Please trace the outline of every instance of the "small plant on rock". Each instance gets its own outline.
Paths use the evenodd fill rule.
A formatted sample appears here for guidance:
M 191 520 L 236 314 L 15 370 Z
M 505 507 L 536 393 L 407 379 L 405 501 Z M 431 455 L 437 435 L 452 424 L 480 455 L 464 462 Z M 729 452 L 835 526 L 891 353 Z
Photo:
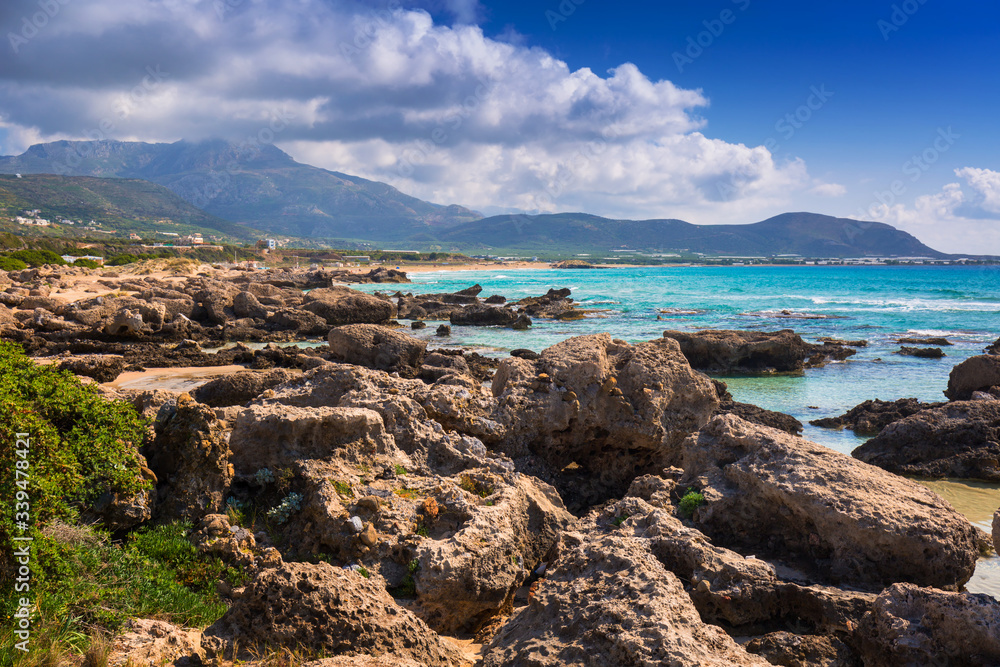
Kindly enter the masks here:
M 286 496 L 278 506 L 268 511 L 267 516 L 279 524 L 285 523 L 292 513 L 301 509 L 301 502 L 303 498 L 301 494 L 293 492 Z
M 682 497 L 679 506 L 681 514 L 686 518 L 691 518 L 697 508 L 705 504 L 706 502 L 704 495 L 698 492 L 693 489 L 689 489 L 687 493 Z

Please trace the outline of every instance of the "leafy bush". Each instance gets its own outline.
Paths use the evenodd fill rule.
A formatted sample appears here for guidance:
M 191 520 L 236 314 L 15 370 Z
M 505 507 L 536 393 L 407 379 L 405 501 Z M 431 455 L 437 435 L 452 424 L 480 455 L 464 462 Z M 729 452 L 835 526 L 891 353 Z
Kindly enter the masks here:
M 9 257 L 19 260 L 32 267 L 38 267 L 46 264 L 57 265 L 65 265 L 66 263 L 60 255 L 50 250 L 26 249 L 24 250 L 19 250 L 10 254 Z
M 99 263 L 93 260 L 89 259 L 78 259 L 73 262 L 73 266 L 91 269 L 96 269 L 102 267 Z
M 108 259 L 105 263 L 106 266 L 122 266 L 140 261 L 140 258 L 135 255 L 126 253 L 115 255 Z
M 5 391 L 0 406 L 0 498 L 13 498 L 17 490 L 27 490 L 30 500 L 30 520 L 35 526 L 55 519 L 73 521 L 80 509 L 89 505 L 106 491 L 129 496 L 149 487 L 142 475 L 142 465 L 138 450 L 147 433 L 145 422 L 128 403 L 108 401 L 100 396 L 95 386 L 85 385 L 71 373 L 33 363 L 17 345 L 0 340 L 0 386 Z M 9 539 L 14 526 L 14 503 L 0 505 L 0 545 Z M 27 461 L 27 489 L 20 489 L 15 467 L 20 459 Z M 28 433 L 28 448 L 18 445 L 18 433 Z M 17 452 L 26 450 L 28 458 L 22 458 Z
M 19 271 L 27 268 L 27 264 L 22 261 L 9 256 L 0 256 L 0 270 L 7 271 Z
M 697 508 L 705 504 L 705 500 L 704 495 L 691 489 L 680 499 L 679 508 L 682 515 L 687 518 L 691 518 Z

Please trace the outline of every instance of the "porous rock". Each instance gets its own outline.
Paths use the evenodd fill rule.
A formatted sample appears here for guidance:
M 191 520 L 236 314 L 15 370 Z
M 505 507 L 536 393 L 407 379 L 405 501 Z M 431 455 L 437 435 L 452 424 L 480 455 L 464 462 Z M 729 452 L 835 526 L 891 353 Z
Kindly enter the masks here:
M 559 544 L 559 555 L 525 607 L 505 625 L 487 646 L 483 663 L 487 667 L 517 664 L 534 667 L 565 665 L 700 665 L 704 666 L 767 665 L 767 661 L 749 654 L 718 627 L 703 623 L 678 577 L 664 567 L 639 540 L 606 534 L 592 535 L 574 531 L 564 533 Z
M 808 366 L 817 366 L 832 360 L 843 359 L 856 353 L 853 349 L 838 345 L 813 345 L 806 342 L 791 329 L 773 332 L 726 330 L 707 330 L 695 332 L 665 331 L 662 336 L 678 341 L 684 355 L 695 369 L 713 372 L 792 372 L 799 371 Z
M 871 612 L 864 617 L 857 633 L 865 665 L 960 665 L 983 666 L 1000 664 L 1000 603 L 991 596 L 948 592 L 906 584 L 895 584 L 881 593 L 876 600 Z
M 390 372 L 398 372 L 405 377 L 413 377 L 418 373 L 426 352 L 426 342 L 400 332 L 381 326 L 369 324 L 357 324 L 333 328 L 328 335 L 331 357 L 336 360 Z
M 889 425 L 874 438 L 854 450 L 851 455 L 860 460 L 897 474 L 935 478 L 948 477 L 1000 481 L 1000 401 L 984 401 L 974 400 L 948 403 L 938 407 L 924 410 Z
M 978 556 L 978 538 L 974 527 L 945 501 L 925 487 L 806 440 L 770 428 L 754 425 L 730 415 L 715 417 L 706 427 L 683 443 L 677 464 L 685 470 L 684 484 L 700 489 L 708 502 L 695 513 L 695 525 L 725 546 L 736 545 L 794 560 L 829 582 L 877 589 L 897 581 L 953 589 L 964 585 L 972 576 Z
M 969 400 L 975 391 L 987 391 L 994 386 L 1000 386 L 1000 355 L 990 354 L 972 357 L 955 366 L 950 373 L 947 390 L 944 392 L 947 398 L 953 401 L 964 400 Z
M 458 667 L 463 659 L 457 649 L 442 640 L 419 619 L 394 601 L 385 590 L 384 583 L 374 574 L 367 578 L 358 573 L 334 567 L 326 563 L 283 563 L 280 567 L 262 570 L 221 619 L 206 630 L 203 644 L 209 654 L 232 656 L 232 641 L 243 647 L 268 645 L 335 656 L 360 656 L 392 653 L 431 667 Z
M 513 458 L 531 455 L 543 460 L 552 470 L 560 471 L 573 463 L 574 490 L 568 499 L 565 486 L 558 485 L 571 508 L 576 504 L 585 506 L 625 492 L 632 479 L 643 472 L 661 469 L 671 450 L 687 435 L 704 424 L 718 405 L 715 389 L 707 377 L 692 370 L 674 340 L 662 339 L 632 346 L 605 333 L 568 339 L 542 352 L 536 362 L 513 357 L 503 360 L 493 380 L 492 391 L 498 402 L 493 419 L 508 426 L 502 449 Z
M 276 369 L 265 372 L 244 371 L 222 376 L 202 385 L 193 391 L 192 395 L 198 402 L 214 407 L 242 405 L 254 399 L 265 391 L 290 380 L 295 375 L 286 369 Z

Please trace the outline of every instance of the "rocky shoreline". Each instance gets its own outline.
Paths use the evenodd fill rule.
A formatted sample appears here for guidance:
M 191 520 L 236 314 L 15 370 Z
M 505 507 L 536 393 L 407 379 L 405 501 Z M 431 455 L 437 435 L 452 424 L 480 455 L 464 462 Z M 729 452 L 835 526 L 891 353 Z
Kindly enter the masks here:
M 269 272 L 221 277 L 208 269 L 190 277 L 102 277 L 114 294 L 62 300 L 51 286 L 72 281 L 56 269 L 0 274 L 0 331 L 36 356 L 54 356 L 65 369 L 106 384 L 126 369 L 241 364 L 249 370 L 218 378 L 189 393 L 102 389 L 107 397 L 127 401 L 153 419 L 152 435 L 141 453 L 157 486 L 137 496 L 109 498 L 91 513 L 111 530 L 128 531 L 150 521 L 188 520 L 196 526 L 196 546 L 248 571 L 249 584 L 225 591 L 230 609 L 201 634 L 149 619 L 137 619 L 116 643 L 115 664 L 249 664 L 268 646 L 324 658 L 312 665 L 768 665 L 996 664 L 1000 659 L 1000 601 L 962 591 L 991 540 L 940 497 L 898 473 L 914 474 L 901 457 L 847 457 L 797 436 L 803 426 L 791 417 L 733 401 L 725 386 L 701 371 L 793 373 L 854 354 L 849 344 L 809 344 L 793 332 L 669 331 L 656 340 L 631 345 L 604 333 L 568 339 L 539 353 L 519 350 L 498 361 L 457 350 L 430 350 L 395 320 L 446 319 L 455 324 L 503 326 L 584 316 L 565 289 L 510 304 L 499 294 L 481 300 L 478 285 L 451 295 L 365 294 L 340 286 L 326 272 Z M 986 475 L 995 458 L 1000 357 L 982 355 L 955 367 L 946 404 L 865 404 L 836 424 L 880 433 L 871 448 L 895 449 L 944 474 Z M 320 336 L 327 344 L 308 348 L 238 345 L 209 355 L 203 350 L 230 341 L 284 342 Z M 233 523 L 230 509 L 252 507 L 271 516 L 268 532 Z M 459 649 L 455 636 L 483 645 L 478 656 Z M 961 442 L 942 465 L 934 457 L 950 442 Z M 1000 542 L 1000 512 L 992 539 Z

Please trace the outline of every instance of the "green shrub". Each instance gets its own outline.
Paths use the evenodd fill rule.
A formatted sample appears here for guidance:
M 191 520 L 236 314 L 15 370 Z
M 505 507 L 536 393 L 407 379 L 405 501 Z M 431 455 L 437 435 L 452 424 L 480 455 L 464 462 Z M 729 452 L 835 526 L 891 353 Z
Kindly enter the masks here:
M 115 255 L 105 261 L 105 266 L 122 266 L 140 261 L 140 258 L 132 254 L 125 253 L 121 254 Z
M 704 495 L 690 488 L 687 493 L 682 497 L 679 504 L 679 508 L 682 515 L 687 518 L 691 518 L 697 508 L 705 504 L 706 501 Z
M 37 526 L 54 519 L 72 521 L 81 509 L 92 503 L 105 492 L 133 495 L 149 486 L 143 477 L 138 449 L 147 434 L 146 424 L 130 404 L 102 399 L 94 385 L 85 385 L 69 372 L 57 370 L 54 366 L 40 366 L 31 361 L 18 346 L 7 341 L 0 341 L 0 385 L 3 389 L 3 398 L 0 402 L 0 498 L 13 498 L 18 490 L 27 491 L 30 498 L 30 522 Z M 14 526 L 14 503 L 0 503 L 0 545 L 9 540 Z M 27 449 L 18 444 L 18 433 L 29 434 Z M 20 460 L 27 474 L 18 478 L 15 468 Z
M 7 271 L 19 271 L 27 268 L 27 264 L 20 260 L 9 256 L 0 256 L 0 270 Z
M 96 269 L 101 267 L 101 264 L 100 264 L 94 260 L 88 259 L 78 259 L 73 262 L 73 266 L 91 269 Z
M 65 265 L 66 263 L 60 255 L 50 250 L 26 249 L 24 250 L 19 250 L 10 254 L 9 257 L 19 260 L 32 267 L 38 267 L 46 264 L 57 265 Z

